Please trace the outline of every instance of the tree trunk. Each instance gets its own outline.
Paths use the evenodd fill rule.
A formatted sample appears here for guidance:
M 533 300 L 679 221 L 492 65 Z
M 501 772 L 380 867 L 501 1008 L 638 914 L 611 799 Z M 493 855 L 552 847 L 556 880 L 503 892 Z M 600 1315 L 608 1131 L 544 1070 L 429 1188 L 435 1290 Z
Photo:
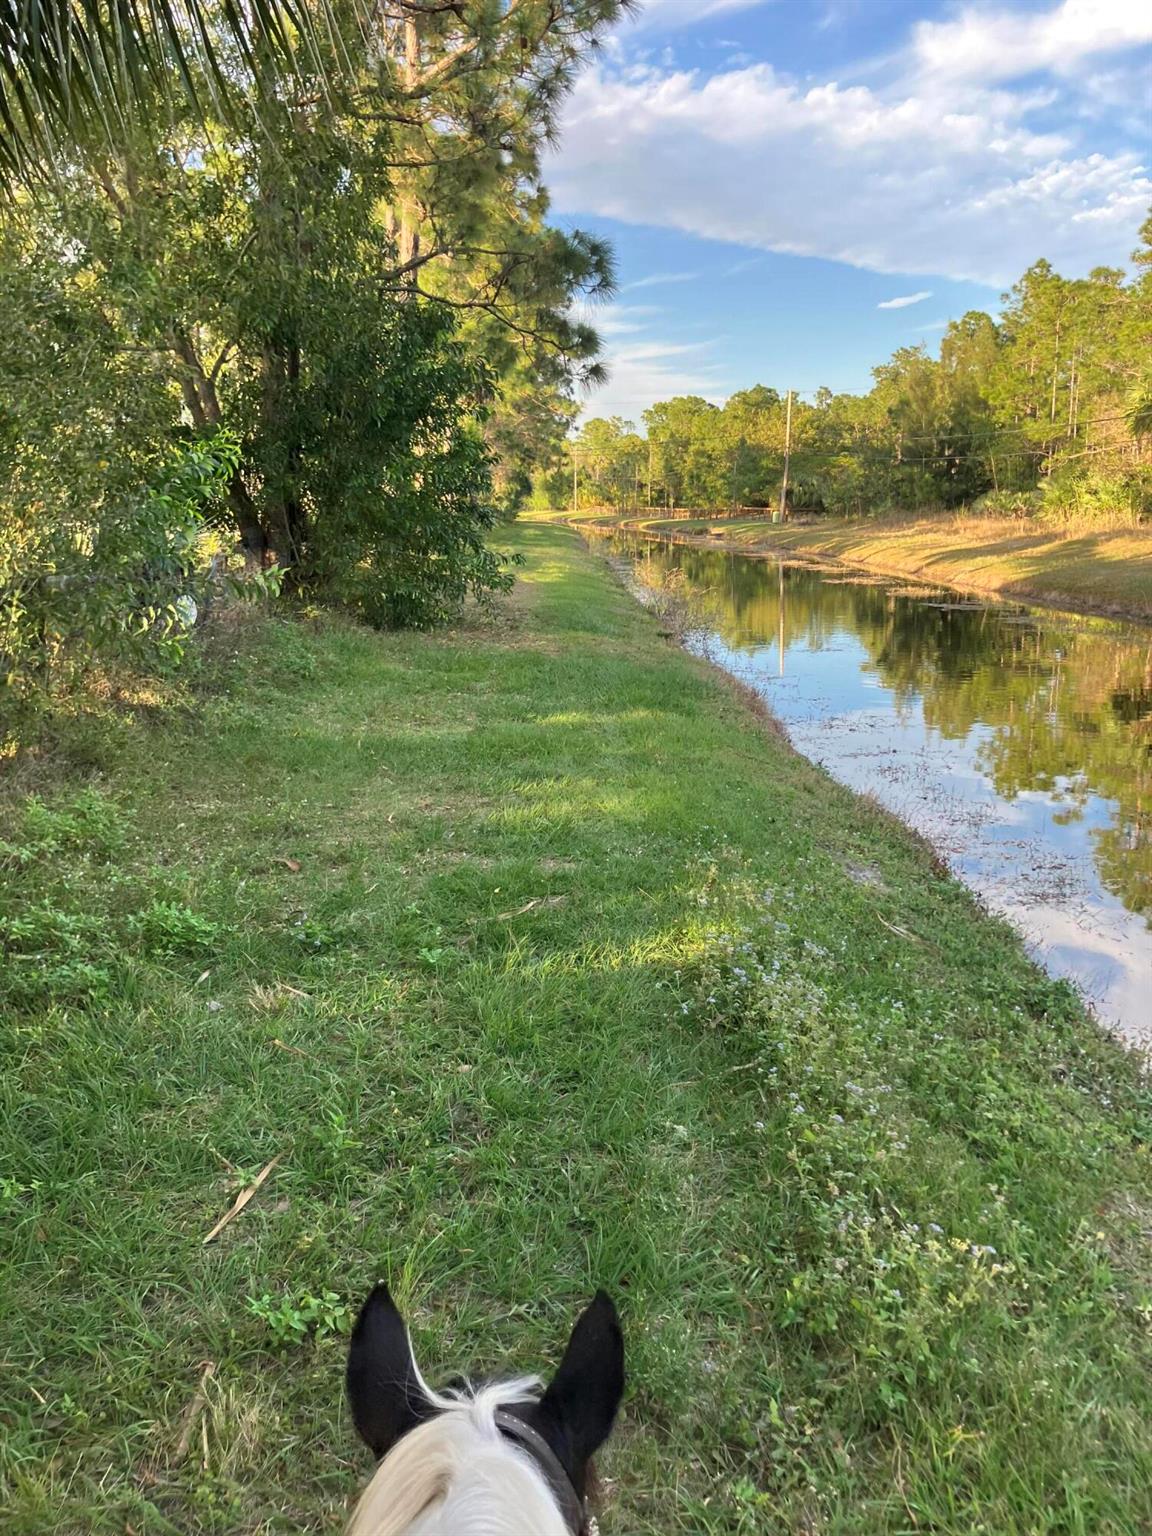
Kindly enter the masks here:
M 268 443 L 282 445 L 276 472 L 265 479 L 268 508 L 266 517 L 271 548 L 277 561 L 290 569 L 289 586 L 299 586 L 307 547 L 306 517 L 300 491 L 303 450 L 295 422 L 302 353 L 298 345 L 269 343 L 262 352 L 262 415 L 264 432 Z
M 176 326 L 172 333 L 172 347 L 183 365 L 179 380 L 183 400 L 195 426 L 201 430 L 220 425 L 222 416 L 214 380 L 206 374 L 190 338 L 182 328 Z M 256 502 L 250 493 L 239 468 L 229 478 L 227 492 L 244 555 L 246 567 L 249 571 L 263 569 L 268 565 L 270 552 L 267 535 Z
M 398 264 L 402 267 L 416 260 L 420 253 L 420 239 L 414 202 L 409 198 L 402 198 L 397 211 L 397 250 Z M 405 16 L 403 25 L 404 51 L 403 77 L 406 90 L 412 91 L 420 72 L 420 40 L 415 15 L 409 12 Z
M 250 571 L 264 569 L 269 563 L 269 548 L 266 533 L 256 504 L 244 482 L 240 470 L 235 470 L 230 478 L 228 486 L 228 494 L 241 539 L 246 568 Z

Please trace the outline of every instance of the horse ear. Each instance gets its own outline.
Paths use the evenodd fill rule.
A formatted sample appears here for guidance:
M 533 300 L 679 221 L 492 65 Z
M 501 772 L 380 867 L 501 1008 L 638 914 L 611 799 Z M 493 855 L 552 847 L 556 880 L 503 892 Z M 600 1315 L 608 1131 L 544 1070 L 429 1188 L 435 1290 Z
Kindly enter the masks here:
M 540 1402 L 542 1413 L 553 1420 L 562 1432 L 570 1468 L 582 1479 L 584 1466 L 610 1433 L 625 1385 L 623 1337 L 615 1305 L 606 1293 L 600 1290 L 575 1324 L 559 1368 Z
M 353 1418 L 360 1436 L 379 1458 L 385 1456 L 402 1436 L 435 1414 L 436 1407 L 420 1374 L 413 1355 L 407 1327 L 386 1286 L 382 1281 L 375 1287 L 363 1305 L 351 1338 L 346 1373 L 347 1391 Z

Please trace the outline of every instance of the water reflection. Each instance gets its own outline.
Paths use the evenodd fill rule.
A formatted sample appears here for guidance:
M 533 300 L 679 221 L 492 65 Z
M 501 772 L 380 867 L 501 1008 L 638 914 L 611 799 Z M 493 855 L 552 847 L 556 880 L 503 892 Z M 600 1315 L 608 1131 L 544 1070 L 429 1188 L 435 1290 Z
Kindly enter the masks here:
M 680 546 L 646 545 L 633 559 L 640 584 L 683 592 L 696 624 L 690 643 L 763 692 L 798 747 L 855 788 L 868 790 L 934 841 L 956 872 L 1017 924 L 1050 971 L 1074 978 L 1105 1020 L 1152 1044 L 1152 631 L 976 601 L 892 582 Z

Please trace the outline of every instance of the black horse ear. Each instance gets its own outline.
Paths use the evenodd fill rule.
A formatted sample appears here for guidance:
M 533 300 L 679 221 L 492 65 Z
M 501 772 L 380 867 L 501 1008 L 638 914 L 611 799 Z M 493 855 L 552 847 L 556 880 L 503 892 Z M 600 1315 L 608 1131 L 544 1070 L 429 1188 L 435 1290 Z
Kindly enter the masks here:
M 351 1338 L 346 1374 L 347 1393 L 357 1431 L 377 1457 L 384 1457 L 402 1436 L 435 1414 L 436 1407 L 415 1363 L 407 1327 L 386 1286 L 382 1281 L 375 1287 L 363 1305 Z
M 575 1324 L 559 1368 L 539 1404 L 543 1416 L 552 1420 L 561 1433 L 567 1455 L 563 1457 L 579 1488 L 587 1461 L 609 1436 L 625 1385 L 623 1337 L 615 1305 L 607 1294 L 600 1290 Z

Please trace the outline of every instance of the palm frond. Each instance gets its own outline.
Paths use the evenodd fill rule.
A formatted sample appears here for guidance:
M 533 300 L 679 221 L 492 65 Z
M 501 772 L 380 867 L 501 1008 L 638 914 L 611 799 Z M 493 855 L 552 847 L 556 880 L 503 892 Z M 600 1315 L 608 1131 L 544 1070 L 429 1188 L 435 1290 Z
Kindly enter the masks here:
M 119 132 L 177 93 L 202 113 L 227 111 L 229 103 L 295 71 L 299 46 L 311 44 L 318 16 L 306 0 L 0 0 L 0 179 L 9 184 L 34 177 L 58 154 L 88 147 L 94 141 Z

